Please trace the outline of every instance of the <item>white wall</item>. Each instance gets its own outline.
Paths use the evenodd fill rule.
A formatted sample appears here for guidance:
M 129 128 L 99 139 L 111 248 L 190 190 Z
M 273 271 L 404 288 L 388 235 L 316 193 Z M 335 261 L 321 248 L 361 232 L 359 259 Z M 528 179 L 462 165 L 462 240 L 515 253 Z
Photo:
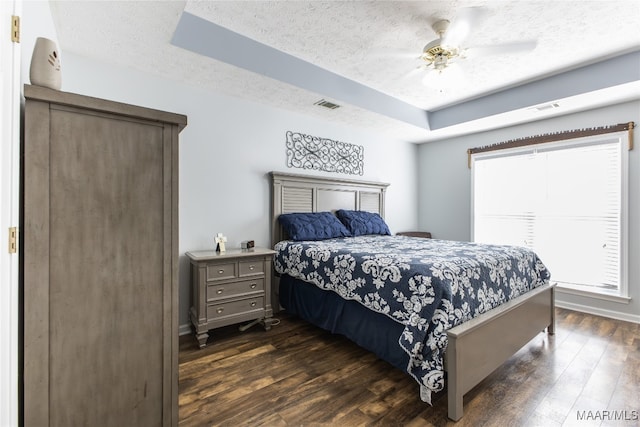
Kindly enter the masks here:
M 241 240 L 254 239 L 257 246 L 268 246 L 270 242 L 269 205 L 270 201 L 269 170 L 387 182 L 391 184 L 387 191 L 386 219 L 393 232 L 417 227 L 417 146 L 410 143 L 385 139 L 362 129 L 337 125 L 291 112 L 219 94 L 134 70 L 97 62 L 64 51 L 64 46 L 59 46 L 62 66 L 62 90 L 188 115 L 188 124 L 180 136 L 179 236 L 180 268 L 180 325 L 188 324 L 189 292 L 189 277 L 188 260 L 183 254 L 188 251 L 214 248 L 213 236 L 220 231 L 228 237 L 227 247 L 239 247 Z M 290 169 L 286 167 L 285 134 L 288 130 L 324 137 L 364 146 L 364 176 L 352 176 Z M 23 23 L 23 80 L 28 84 L 28 67 L 35 37 L 42 35 L 55 39 L 55 30 L 50 27 L 51 15 L 47 4 L 26 2 Z
M 421 145 L 418 149 L 418 224 L 420 229 L 431 231 L 436 238 L 470 241 L 471 209 L 471 176 L 467 164 L 467 149 L 522 137 L 561 131 L 602 126 L 633 121 L 640 124 L 640 100 L 516 126 L 448 139 Z M 629 154 L 629 285 L 631 302 L 627 304 L 561 293 L 557 297 L 558 305 L 612 317 L 640 322 L 640 265 L 637 261 L 640 257 L 640 149 L 637 145 Z M 636 128 L 636 141 L 639 132 Z

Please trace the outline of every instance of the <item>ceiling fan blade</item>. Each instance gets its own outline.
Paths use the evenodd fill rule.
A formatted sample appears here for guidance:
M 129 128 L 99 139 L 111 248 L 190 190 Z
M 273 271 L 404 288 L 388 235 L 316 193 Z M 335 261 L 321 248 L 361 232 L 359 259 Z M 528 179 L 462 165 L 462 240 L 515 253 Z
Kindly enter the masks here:
M 419 75 L 420 75 L 429 70 L 425 65 L 421 65 L 419 66 L 414 68 L 410 71 L 403 75 L 400 79 L 404 80 L 408 79 L 412 79 Z
M 489 46 L 479 46 L 469 47 L 465 52 L 465 56 L 468 58 L 473 58 L 482 56 L 515 54 L 520 53 L 525 53 L 534 50 L 537 45 L 537 41 L 533 40 L 516 42 L 509 43 L 497 44 Z
M 368 53 L 368 56 L 378 59 L 385 59 L 383 58 L 392 59 L 419 59 L 420 57 L 415 51 L 411 51 L 396 49 L 374 49 Z
M 442 41 L 442 46 L 457 47 L 463 44 L 472 29 L 480 20 L 486 12 L 487 8 L 478 6 L 476 7 L 469 7 L 460 9 L 457 15 L 444 34 Z

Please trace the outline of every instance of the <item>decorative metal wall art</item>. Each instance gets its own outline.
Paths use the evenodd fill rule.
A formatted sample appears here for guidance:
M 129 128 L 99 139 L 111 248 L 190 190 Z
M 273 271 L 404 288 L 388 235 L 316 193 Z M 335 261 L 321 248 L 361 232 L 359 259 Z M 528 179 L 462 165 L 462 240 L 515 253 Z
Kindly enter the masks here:
M 356 175 L 364 175 L 364 147 L 357 145 L 309 135 L 302 134 L 297 132 L 287 131 L 286 138 L 287 166 L 294 168 L 310 169 L 331 172 L 335 172 Z

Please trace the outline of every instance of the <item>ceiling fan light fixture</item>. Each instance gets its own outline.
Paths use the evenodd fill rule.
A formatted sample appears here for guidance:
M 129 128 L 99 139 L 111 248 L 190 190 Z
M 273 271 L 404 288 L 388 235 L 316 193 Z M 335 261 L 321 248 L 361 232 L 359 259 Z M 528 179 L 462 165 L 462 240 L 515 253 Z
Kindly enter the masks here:
M 440 72 L 446 68 L 447 68 L 448 62 L 448 56 L 443 54 L 439 54 L 441 55 L 436 55 L 435 59 L 434 57 L 433 65 L 435 69 L 436 70 Z
M 437 70 L 441 70 L 447 67 L 450 60 L 459 56 L 459 52 L 457 48 L 452 48 L 448 49 L 443 47 L 441 44 L 441 40 L 437 39 L 429 43 L 423 48 L 423 52 L 421 58 L 425 62 L 428 67 L 431 66 Z
M 436 69 L 426 74 L 422 80 L 422 84 L 427 87 L 436 90 L 440 92 L 444 92 L 459 86 L 464 76 L 462 70 L 458 64 L 450 63 L 444 69 Z

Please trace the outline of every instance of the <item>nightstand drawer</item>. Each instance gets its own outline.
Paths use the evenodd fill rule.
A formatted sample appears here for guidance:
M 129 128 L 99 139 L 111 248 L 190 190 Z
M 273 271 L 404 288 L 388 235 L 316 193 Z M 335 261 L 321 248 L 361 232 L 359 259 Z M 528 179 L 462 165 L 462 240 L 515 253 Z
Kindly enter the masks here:
M 209 265 L 207 266 L 206 279 L 207 281 L 227 279 L 236 277 L 236 263 L 223 263 L 219 264 Z
M 258 274 L 264 274 L 264 262 L 261 260 L 256 260 L 254 261 L 243 261 L 239 262 L 239 275 L 244 276 Z
M 230 283 L 207 285 L 207 293 L 206 297 L 208 302 L 214 300 L 231 297 L 237 295 L 245 294 L 253 292 L 264 291 L 264 278 L 255 278 L 257 279 Z
M 260 310 L 264 308 L 264 296 L 260 296 L 258 297 L 250 298 L 239 300 L 231 301 L 224 303 L 211 305 L 207 306 L 207 318 L 209 321 L 237 314 L 242 314 L 256 310 Z

